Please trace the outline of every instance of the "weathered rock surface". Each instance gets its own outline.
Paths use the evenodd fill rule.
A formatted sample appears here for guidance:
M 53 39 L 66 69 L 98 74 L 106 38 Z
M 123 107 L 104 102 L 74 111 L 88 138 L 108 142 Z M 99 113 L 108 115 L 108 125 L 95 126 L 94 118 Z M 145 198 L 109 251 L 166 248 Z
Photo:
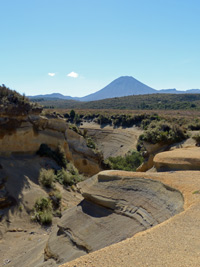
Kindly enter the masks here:
M 147 266 L 154 267 L 161 267 L 166 266 L 175 267 L 180 266 L 189 267 L 191 266 L 198 267 L 200 262 L 199 243 L 200 229 L 199 225 L 200 217 L 200 190 L 199 183 L 200 171 L 172 171 L 174 172 L 143 173 L 143 178 L 159 181 L 171 187 L 178 189 L 183 194 L 184 200 L 184 211 L 180 213 L 160 224 L 145 231 L 138 233 L 132 237 L 110 246 L 88 254 L 73 261 L 61 265 L 64 267 L 72 267 L 76 266 L 81 267 L 91 266 L 96 267 L 106 267 L 115 266 L 130 267 L 134 266 L 141 267 Z M 138 177 L 138 173 L 130 173 L 130 176 L 134 177 Z M 119 173 L 122 177 L 127 174 Z
M 116 171 L 105 171 L 79 184 L 84 200 L 78 206 L 66 211 L 50 237 L 45 250 L 46 259 L 53 258 L 59 263 L 69 261 L 88 253 L 121 241 L 132 236 L 138 232 L 143 231 L 162 222 L 183 210 L 183 198 L 180 192 L 165 185 L 160 182 L 149 179 L 144 179 L 142 174 Z
M 109 157 L 124 156 L 128 151 L 132 150 L 136 150 L 137 141 L 139 136 L 139 135 L 143 133 L 143 130 L 142 130 L 137 127 L 133 127 L 124 129 L 120 128 L 113 128 L 112 126 L 108 126 L 102 127 L 101 126 L 97 124 L 92 122 L 90 123 L 84 122 L 82 126 L 80 126 L 80 128 L 88 130 L 87 131 L 88 136 L 92 137 L 100 151 L 102 151 L 105 160 Z
M 88 148 L 85 139 L 72 130 L 68 129 L 67 129 L 65 133 L 66 138 L 68 146 L 69 146 L 69 152 L 67 155 L 68 158 L 73 161 L 74 164 L 78 169 L 81 172 L 91 176 L 99 172 L 103 169 L 101 165 L 101 156 L 97 153 L 95 153 L 92 149 Z
M 56 149 L 60 144 L 64 149 L 66 154 L 67 159 L 73 162 L 75 166 L 79 169 L 79 171 L 87 175 L 93 175 L 97 173 L 102 170 L 101 163 L 101 159 L 99 155 L 94 153 L 91 149 L 87 147 L 85 139 L 81 136 L 69 129 L 67 124 L 66 124 L 65 120 L 56 118 L 54 119 L 49 119 L 45 117 L 37 115 L 28 115 L 30 116 L 19 117 L 21 116 L 13 117 L 4 117 L 0 118 L 0 155 L 9 156 L 14 153 L 25 153 L 34 154 L 39 148 L 41 144 L 46 144 L 52 148 L 52 149 Z
M 31 222 L 31 212 L 33 209 L 36 199 L 40 197 L 48 196 L 48 192 L 38 184 L 38 177 L 40 169 L 45 167 L 58 168 L 57 164 L 52 160 L 48 158 L 31 155 L 13 155 L 10 157 L 0 157 L 0 238 L 0 266 L 2 266 L 9 260 L 8 266 L 19 267 L 17 266 L 26 267 L 47 266 L 44 262 L 44 251 L 50 230 L 50 227 L 42 227 L 37 223 Z M 60 185 L 56 183 L 56 188 L 61 192 L 62 196 L 61 206 L 63 209 L 77 205 L 82 199 L 81 195 L 76 192 L 66 190 Z M 55 262 L 53 261 L 48 262 L 48 266 L 52 266 Z M 58 219 L 56 216 L 53 220 L 54 225 Z
M 44 117 L 36 115 L 32 115 L 30 116 L 22 118 L 16 117 L 8 117 L 6 123 L 0 125 L 0 134 L 1 132 L 0 145 L 1 149 L 0 150 L 1 155 L 9 155 L 12 153 L 35 153 L 43 142 L 53 148 L 57 148 L 58 144 L 62 145 L 66 151 L 67 154 L 68 150 L 68 146 L 65 139 L 63 130 L 67 128 L 66 123 L 61 120 L 56 120 L 56 119 L 51 122 Z
M 159 153 L 154 157 L 154 164 L 157 170 L 159 171 L 180 170 L 200 170 L 200 148 L 198 147 L 190 147 L 186 148 L 181 148 L 170 151 Z

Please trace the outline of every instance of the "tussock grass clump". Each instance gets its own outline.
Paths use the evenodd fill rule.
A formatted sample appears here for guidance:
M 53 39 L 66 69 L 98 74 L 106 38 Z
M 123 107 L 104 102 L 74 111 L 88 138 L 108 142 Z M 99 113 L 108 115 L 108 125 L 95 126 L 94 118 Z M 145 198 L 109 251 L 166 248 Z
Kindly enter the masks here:
M 47 169 L 41 169 L 39 176 L 39 180 L 38 178 L 40 184 L 45 187 L 50 188 L 54 188 L 54 182 L 56 178 L 55 174 L 54 173 L 53 169 L 45 170 Z
M 56 180 L 61 184 L 65 185 L 66 186 L 70 186 L 74 185 L 83 180 L 83 176 L 79 174 L 78 170 L 71 164 L 67 165 L 69 166 L 67 170 L 63 168 L 57 172 L 57 176 Z
M 52 207 L 52 203 L 50 199 L 45 197 L 41 197 L 36 200 L 34 207 L 34 214 L 32 218 L 33 220 L 37 221 L 42 224 L 45 225 L 50 224 L 52 223 L 52 219 L 53 215 L 52 214 L 53 210 Z

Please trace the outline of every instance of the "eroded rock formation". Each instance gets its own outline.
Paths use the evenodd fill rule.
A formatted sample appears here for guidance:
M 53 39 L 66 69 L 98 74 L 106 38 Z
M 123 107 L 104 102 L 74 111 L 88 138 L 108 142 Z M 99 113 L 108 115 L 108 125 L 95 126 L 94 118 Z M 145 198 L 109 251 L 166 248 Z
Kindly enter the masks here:
M 189 147 L 187 148 L 181 148 L 170 151 L 159 153 L 154 157 L 154 164 L 157 171 L 182 170 L 200 170 L 200 148 L 198 147 Z
M 67 123 L 62 119 L 57 118 L 53 119 L 49 119 L 43 116 L 35 114 L 30 114 L 27 116 L 12 116 L 6 117 L 2 115 L 0 122 L 0 154 L 9 156 L 14 153 L 27 153 L 32 154 L 36 152 L 39 148 L 41 144 L 46 144 L 52 148 L 52 149 L 56 149 L 60 144 L 64 149 L 66 154 L 67 159 L 73 162 L 75 166 L 79 169 L 79 171 L 88 175 L 93 175 L 97 173 L 102 170 L 100 162 L 102 161 L 98 153 L 94 153 L 92 150 L 87 147 L 85 139 L 81 136 L 69 129 Z
M 69 261 L 88 253 L 121 241 L 132 236 L 138 232 L 143 231 L 162 222 L 183 210 L 183 198 L 180 192 L 161 183 L 161 182 L 143 178 L 143 174 L 117 171 L 105 171 L 79 184 L 79 188 L 84 198 L 84 199 L 78 206 L 66 211 L 57 226 L 53 231 L 48 241 L 45 251 L 45 255 L 46 259 L 53 258 L 59 263 Z

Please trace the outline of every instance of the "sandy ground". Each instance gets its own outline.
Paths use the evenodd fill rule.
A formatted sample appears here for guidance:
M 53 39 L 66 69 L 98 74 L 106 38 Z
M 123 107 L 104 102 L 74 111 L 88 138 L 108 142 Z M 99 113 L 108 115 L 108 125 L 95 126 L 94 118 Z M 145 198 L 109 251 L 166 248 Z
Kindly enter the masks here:
M 108 126 L 102 127 L 99 125 L 95 123 L 90 122 L 92 123 L 85 122 L 84 124 L 79 127 L 82 129 L 87 129 L 88 133 L 88 135 L 92 137 L 97 145 L 100 151 L 102 151 L 105 159 L 111 156 L 115 157 L 116 156 L 124 155 L 130 150 L 135 150 L 137 142 L 139 135 L 141 135 L 143 131 L 140 129 L 136 127 L 126 128 L 113 128 L 112 126 Z
M 196 266 L 200 266 L 200 226 L 200 171 L 178 171 L 177 172 L 159 173 L 144 173 L 144 178 L 149 178 L 161 181 L 162 182 L 181 191 L 185 200 L 183 212 L 160 224 L 146 231 L 137 234 L 131 238 L 87 255 L 61 266 L 65 267 L 78 267 L 87 266 L 91 267 L 124 266 L 132 266 L 136 267 L 151 266 L 172 266 L 176 267 L 179 266 L 183 267 Z M 133 176 L 138 175 L 133 173 Z

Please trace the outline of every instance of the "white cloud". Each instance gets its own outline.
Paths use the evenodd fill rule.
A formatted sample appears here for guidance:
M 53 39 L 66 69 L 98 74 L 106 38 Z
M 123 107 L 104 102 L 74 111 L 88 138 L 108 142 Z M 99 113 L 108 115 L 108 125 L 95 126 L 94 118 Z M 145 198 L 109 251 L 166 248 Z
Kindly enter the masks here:
M 72 72 L 66 75 L 69 77 L 76 78 L 79 76 L 78 73 Z
M 55 76 L 55 73 L 48 73 L 48 75 L 52 77 Z

